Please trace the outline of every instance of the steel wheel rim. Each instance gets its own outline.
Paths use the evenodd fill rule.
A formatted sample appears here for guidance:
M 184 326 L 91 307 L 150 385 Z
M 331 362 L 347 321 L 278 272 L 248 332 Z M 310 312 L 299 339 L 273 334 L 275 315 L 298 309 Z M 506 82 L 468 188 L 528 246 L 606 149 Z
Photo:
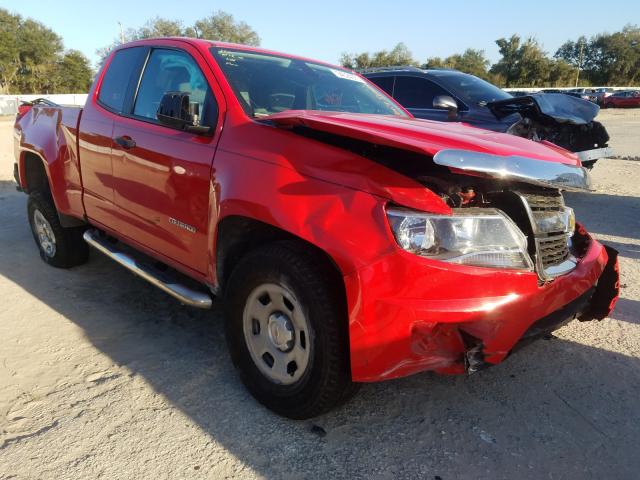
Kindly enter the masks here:
M 253 361 L 260 371 L 273 383 L 287 385 L 297 382 L 308 368 L 312 341 L 312 332 L 301 305 L 291 292 L 279 285 L 268 283 L 256 287 L 247 298 L 243 313 L 243 330 L 246 344 Z
M 44 253 L 50 258 L 56 255 L 56 243 L 55 236 L 49 223 L 39 210 L 35 210 L 33 217 L 35 230 L 38 237 L 39 243 Z

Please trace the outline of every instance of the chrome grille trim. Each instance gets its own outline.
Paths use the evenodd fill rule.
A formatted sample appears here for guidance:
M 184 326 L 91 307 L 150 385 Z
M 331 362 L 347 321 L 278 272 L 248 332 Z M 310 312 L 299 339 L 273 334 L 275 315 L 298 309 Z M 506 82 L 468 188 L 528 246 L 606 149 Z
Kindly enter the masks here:
M 521 200 L 526 211 L 532 228 L 535 248 L 535 261 L 537 274 L 542 281 L 549 281 L 558 276 L 568 273 L 577 266 L 577 261 L 570 252 L 570 241 L 568 231 L 563 231 L 548 233 L 537 233 L 536 228 L 536 214 L 541 212 L 560 211 L 565 207 L 562 195 L 558 192 L 515 192 Z
M 432 158 L 436 164 L 460 170 L 483 173 L 495 179 L 514 181 L 550 188 L 575 191 L 593 190 L 589 173 L 584 167 L 551 161 L 547 161 L 521 156 L 504 156 L 474 151 L 451 149 L 439 150 Z

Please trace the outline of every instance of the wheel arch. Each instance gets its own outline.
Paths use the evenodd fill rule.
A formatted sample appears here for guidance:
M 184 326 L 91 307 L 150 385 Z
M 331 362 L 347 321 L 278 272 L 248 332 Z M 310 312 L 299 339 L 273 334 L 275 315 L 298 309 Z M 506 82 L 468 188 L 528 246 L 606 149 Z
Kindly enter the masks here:
M 215 273 L 218 287 L 222 292 L 233 269 L 244 255 L 268 243 L 277 242 L 290 242 L 294 248 L 308 252 L 319 260 L 319 265 L 330 277 L 333 285 L 339 287 L 339 294 L 344 303 L 346 310 L 346 292 L 343 274 L 335 260 L 325 251 L 316 245 L 286 230 L 250 217 L 241 215 L 230 215 L 220 220 L 217 227 L 215 246 Z
M 38 154 L 32 151 L 26 150 L 21 153 L 20 172 L 21 185 L 26 194 L 37 191 L 44 193 L 51 193 L 51 187 L 49 178 L 49 174 L 46 161 Z
M 61 225 L 66 228 L 79 226 L 87 224 L 83 220 L 61 213 L 56 202 L 56 195 L 53 194 L 52 189 L 50 174 L 47 163 L 41 155 L 33 151 L 28 150 L 24 150 L 21 155 L 19 167 L 21 187 L 25 193 L 39 192 L 43 194 L 51 200 L 56 208 Z

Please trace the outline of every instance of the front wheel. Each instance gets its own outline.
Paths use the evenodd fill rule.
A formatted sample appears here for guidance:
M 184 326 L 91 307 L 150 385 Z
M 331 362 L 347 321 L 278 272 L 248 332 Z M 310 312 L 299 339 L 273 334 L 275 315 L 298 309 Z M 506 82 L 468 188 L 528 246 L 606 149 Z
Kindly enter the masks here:
M 281 242 L 255 250 L 242 259 L 232 273 L 226 289 L 226 337 L 231 355 L 245 385 L 257 400 L 280 415 L 296 419 L 310 418 L 325 412 L 346 400 L 356 389 L 350 378 L 346 309 L 331 277 L 315 256 L 294 243 Z

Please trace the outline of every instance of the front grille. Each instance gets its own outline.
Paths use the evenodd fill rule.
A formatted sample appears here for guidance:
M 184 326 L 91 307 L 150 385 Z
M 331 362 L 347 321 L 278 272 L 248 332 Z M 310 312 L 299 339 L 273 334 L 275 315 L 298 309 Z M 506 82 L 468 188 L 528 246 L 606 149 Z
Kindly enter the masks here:
M 538 239 L 538 254 L 540 257 L 542 265 L 545 269 L 552 266 L 558 265 L 565 261 L 569 256 L 569 250 L 566 234 L 561 234 L 559 235 L 552 236 L 542 239 Z
M 521 194 L 526 200 L 530 208 L 533 212 L 540 211 L 557 211 L 564 207 L 564 203 L 562 195 L 558 192 L 540 193 L 539 192 L 533 193 L 521 193 Z
M 545 233 L 536 233 L 536 220 L 549 212 L 560 211 L 564 208 L 564 201 L 562 195 L 558 192 L 541 192 L 518 192 L 527 211 L 533 230 L 532 236 L 529 240 L 535 247 L 536 266 L 540 277 L 545 280 L 569 271 L 576 266 L 566 263 L 571 257 L 567 232 L 563 230 Z

